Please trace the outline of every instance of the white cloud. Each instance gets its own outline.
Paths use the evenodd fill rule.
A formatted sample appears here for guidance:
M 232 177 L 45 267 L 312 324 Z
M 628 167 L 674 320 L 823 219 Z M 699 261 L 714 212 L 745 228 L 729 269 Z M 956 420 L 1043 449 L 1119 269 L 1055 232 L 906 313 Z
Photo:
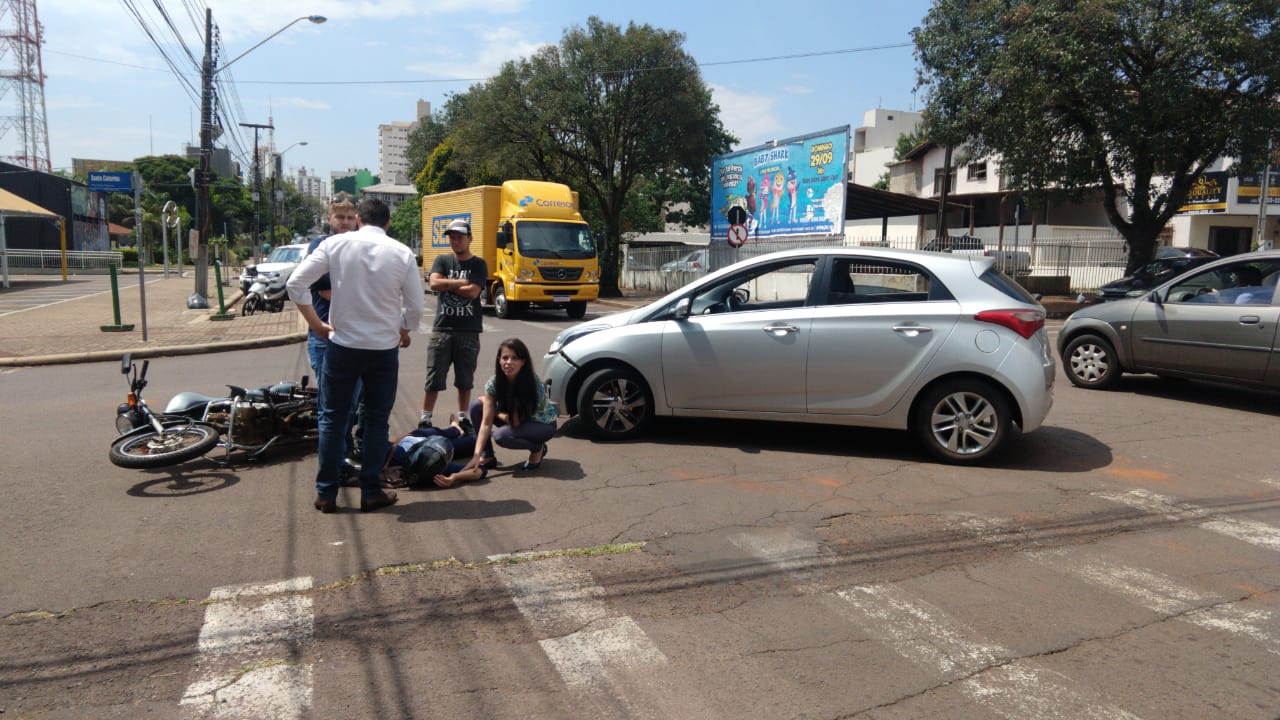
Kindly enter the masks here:
M 292 107 L 311 110 L 328 110 L 332 109 L 332 105 L 327 102 L 298 97 L 284 97 L 282 98 L 272 98 L 272 104 L 279 106 Z
M 711 86 L 714 101 L 720 107 L 720 118 L 727 131 L 738 137 L 740 141 L 739 147 L 746 147 L 759 144 L 769 139 L 774 139 L 784 127 L 778 111 L 779 100 L 769 96 L 740 93 L 721 85 Z
M 443 78 L 482 79 L 491 77 L 497 73 L 504 62 L 530 56 L 546 44 L 527 39 L 519 28 L 503 26 L 494 28 L 488 27 L 475 27 L 459 33 L 459 37 L 467 38 L 470 44 L 445 46 L 437 43 L 432 48 L 439 59 L 411 64 L 406 69 L 410 71 Z

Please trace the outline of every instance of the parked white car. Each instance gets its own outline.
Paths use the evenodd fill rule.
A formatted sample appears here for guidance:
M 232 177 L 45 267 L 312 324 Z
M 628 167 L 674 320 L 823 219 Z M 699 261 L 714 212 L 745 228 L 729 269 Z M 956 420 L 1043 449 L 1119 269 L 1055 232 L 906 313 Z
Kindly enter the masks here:
M 711 417 L 818 423 L 911 430 L 934 456 L 957 465 L 983 461 L 1005 446 L 1016 427 L 1027 433 L 1041 426 L 1052 404 L 1055 362 L 1044 325 L 1045 311 L 1030 294 L 994 267 L 993 258 L 917 251 L 845 247 L 790 250 L 745 260 L 701 278 L 649 305 L 567 328 L 555 338 L 545 358 L 544 375 L 552 400 L 594 437 L 621 440 L 641 434 L 656 416 Z
M 708 257 L 706 249 L 701 249 L 687 254 L 676 260 L 665 263 L 659 267 L 661 271 L 670 272 L 706 272 L 708 269 Z
M 305 256 L 309 245 L 305 243 L 279 246 L 273 250 L 263 263 L 245 266 L 239 278 L 241 291 L 247 293 L 257 276 L 262 275 L 273 286 L 283 286 L 293 271 Z

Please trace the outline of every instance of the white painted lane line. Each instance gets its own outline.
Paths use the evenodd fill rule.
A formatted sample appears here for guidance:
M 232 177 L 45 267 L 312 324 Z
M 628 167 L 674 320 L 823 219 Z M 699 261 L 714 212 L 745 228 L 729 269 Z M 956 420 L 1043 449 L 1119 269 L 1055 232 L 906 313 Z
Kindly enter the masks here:
M 1110 492 L 1095 493 L 1096 497 L 1123 504 L 1174 520 L 1190 520 L 1203 519 L 1198 527 L 1268 549 L 1280 551 L 1280 529 L 1265 523 L 1221 516 L 1189 503 L 1181 503 L 1173 498 L 1146 490 L 1140 489 L 1122 493 Z
M 1061 674 L 1032 666 L 1029 662 L 1017 659 L 1011 650 L 976 637 L 972 630 L 953 619 L 940 609 L 914 597 L 893 585 L 855 586 L 834 594 L 852 614 L 852 619 L 908 660 L 942 676 L 940 684 L 960 680 L 960 687 L 971 698 L 1003 717 L 1020 720 L 1031 717 L 1047 720 L 1096 719 L 1137 720 L 1135 716 L 1116 706 L 1072 688 L 1073 680 Z
M 511 591 L 513 601 L 538 634 L 554 636 L 539 643 L 565 683 L 572 688 L 601 692 L 616 692 L 628 675 L 634 676 L 667 662 L 667 658 L 631 618 L 614 613 L 603 600 L 604 590 L 587 571 L 574 568 L 567 559 L 553 559 L 494 566 L 494 570 Z
M 179 702 L 191 716 L 202 718 L 269 718 L 292 720 L 307 717 L 311 710 L 312 676 L 311 667 L 289 663 L 299 645 L 310 640 L 314 632 L 314 615 L 312 597 L 299 593 L 312 588 L 312 578 L 302 577 L 273 583 L 236 585 L 216 588 L 211 592 L 198 642 L 199 653 L 191 682 Z
M 1280 655 L 1280 618 L 1268 610 L 1244 608 L 1240 602 L 1229 602 L 1222 596 L 1203 593 L 1181 585 L 1165 575 L 1148 570 L 1113 564 L 1097 559 L 1074 556 L 1064 549 L 1028 553 L 1031 558 L 1048 566 L 1070 572 L 1085 580 L 1109 590 L 1144 608 L 1166 616 L 1182 615 L 1182 620 L 1206 629 L 1239 635 L 1261 644 L 1270 652 Z
M 76 295 L 64 299 L 51 302 L 43 302 L 40 304 L 8 312 L 0 313 L 0 317 L 16 314 L 27 311 L 51 306 L 84 298 L 89 298 L 110 293 L 110 289 L 81 295 Z M 138 286 L 136 283 L 132 285 L 122 285 L 118 286 L 118 290 L 132 289 Z M 147 283 L 157 282 L 155 279 Z

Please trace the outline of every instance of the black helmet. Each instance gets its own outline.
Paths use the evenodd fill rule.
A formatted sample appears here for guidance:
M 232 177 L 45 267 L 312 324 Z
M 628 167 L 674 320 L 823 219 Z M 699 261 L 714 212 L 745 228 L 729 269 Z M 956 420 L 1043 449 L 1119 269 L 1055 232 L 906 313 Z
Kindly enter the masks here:
M 444 473 L 447 466 L 453 459 L 453 446 L 446 438 L 439 436 L 432 436 L 417 444 L 408 451 L 401 470 L 402 479 L 410 486 L 430 484 L 435 475 Z

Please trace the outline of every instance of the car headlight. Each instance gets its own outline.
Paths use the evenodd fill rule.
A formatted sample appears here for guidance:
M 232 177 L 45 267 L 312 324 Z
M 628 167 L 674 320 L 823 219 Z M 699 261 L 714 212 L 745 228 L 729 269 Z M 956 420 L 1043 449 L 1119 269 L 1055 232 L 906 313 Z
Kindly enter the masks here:
M 554 354 L 560 351 L 567 345 L 575 340 L 598 331 L 608 329 L 609 325 L 597 324 L 589 324 L 571 327 L 558 334 L 551 344 L 548 350 L 548 354 Z

